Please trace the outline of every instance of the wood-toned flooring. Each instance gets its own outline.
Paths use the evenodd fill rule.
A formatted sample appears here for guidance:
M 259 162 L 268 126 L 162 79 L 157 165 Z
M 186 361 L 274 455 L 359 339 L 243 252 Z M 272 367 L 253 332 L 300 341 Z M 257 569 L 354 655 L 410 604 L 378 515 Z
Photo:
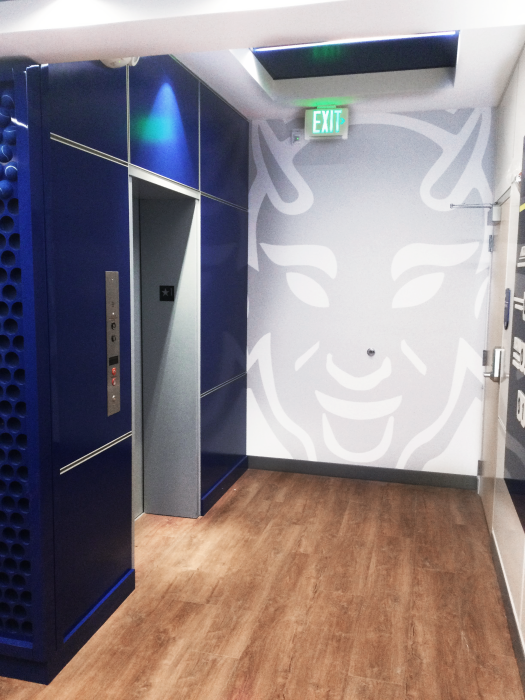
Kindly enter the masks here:
M 524 700 L 490 552 L 488 533 L 479 497 L 473 492 L 260 471 L 248 471 L 204 518 L 192 520 L 146 515 L 136 525 L 137 589 L 48 687 L 0 678 L 1 700 L 509 700 Z

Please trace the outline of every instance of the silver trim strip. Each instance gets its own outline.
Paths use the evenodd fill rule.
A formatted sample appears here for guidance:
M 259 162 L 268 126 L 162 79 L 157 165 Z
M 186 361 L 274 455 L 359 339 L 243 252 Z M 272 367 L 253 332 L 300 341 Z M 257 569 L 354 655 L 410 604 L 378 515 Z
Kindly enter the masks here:
M 158 174 L 130 163 L 128 169 L 129 175 L 177 192 L 193 198 L 200 201 L 201 195 L 200 191 L 186 185 L 184 185 L 164 176 Z
M 248 209 L 222 199 L 209 194 L 201 190 L 201 195 L 203 196 L 211 199 L 225 204 L 242 211 L 248 213 Z
M 100 447 L 92 452 L 65 466 L 60 469 L 60 475 L 61 475 L 85 462 L 125 440 L 132 436 L 132 431 L 127 433 L 105 445 Z
M 200 399 L 226 386 L 247 375 L 247 372 L 244 372 L 240 374 L 205 392 L 200 395 Z
M 50 139 L 63 144 L 102 158 L 127 167 L 128 166 L 128 162 L 84 145 L 74 141 L 53 133 L 50 133 Z

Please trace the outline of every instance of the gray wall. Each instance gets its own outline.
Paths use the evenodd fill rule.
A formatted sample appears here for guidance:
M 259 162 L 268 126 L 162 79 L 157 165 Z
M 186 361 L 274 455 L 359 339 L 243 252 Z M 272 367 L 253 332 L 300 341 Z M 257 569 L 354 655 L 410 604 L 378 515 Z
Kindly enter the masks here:
M 178 195 L 177 199 L 141 199 L 139 203 L 141 270 L 142 379 L 144 484 L 144 511 L 150 513 L 195 518 L 200 514 L 199 337 L 199 247 L 198 204 L 189 198 Z M 175 285 L 175 302 L 161 302 L 159 298 L 160 285 Z
M 250 193 L 248 361 L 248 454 L 462 474 L 476 474 L 481 445 L 482 369 L 489 268 L 488 238 L 492 229 L 487 213 L 480 210 L 450 210 L 450 203 L 492 202 L 492 110 L 464 110 L 403 114 L 362 114 L 351 123 L 348 141 L 291 143 L 290 131 L 300 123 L 254 122 L 252 130 L 252 181 Z M 374 358 L 367 356 L 368 347 L 376 350 Z

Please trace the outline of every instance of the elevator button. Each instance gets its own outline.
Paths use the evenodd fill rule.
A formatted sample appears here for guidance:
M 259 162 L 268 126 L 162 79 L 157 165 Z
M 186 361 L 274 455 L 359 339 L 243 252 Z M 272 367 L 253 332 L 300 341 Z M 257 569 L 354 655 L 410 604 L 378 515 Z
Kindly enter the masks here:
M 113 322 L 111 324 L 111 329 L 114 330 L 116 329 L 116 324 L 117 323 Z
M 116 368 L 112 368 L 112 370 L 111 371 L 113 376 L 116 376 L 117 372 Z
M 111 338 L 111 340 L 113 343 L 116 342 L 117 338 L 116 335 L 112 335 Z
M 115 402 L 116 400 L 116 395 L 113 395 L 112 397 L 112 401 Z
M 111 382 L 114 387 L 116 384 L 116 378 L 112 378 Z

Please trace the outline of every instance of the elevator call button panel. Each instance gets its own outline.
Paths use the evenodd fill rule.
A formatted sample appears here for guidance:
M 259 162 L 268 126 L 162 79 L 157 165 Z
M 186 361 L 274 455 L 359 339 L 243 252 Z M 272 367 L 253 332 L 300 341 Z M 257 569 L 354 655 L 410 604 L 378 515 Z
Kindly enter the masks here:
M 106 318 L 107 360 L 106 365 L 107 387 L 107 395 L 108 417 L 120 411 L 120 386 L 121 382 L 120 373 L 120 327 L 119 304 L 119 273 L 115 271 L 106 271 L 105 275 L 106 293 Z

